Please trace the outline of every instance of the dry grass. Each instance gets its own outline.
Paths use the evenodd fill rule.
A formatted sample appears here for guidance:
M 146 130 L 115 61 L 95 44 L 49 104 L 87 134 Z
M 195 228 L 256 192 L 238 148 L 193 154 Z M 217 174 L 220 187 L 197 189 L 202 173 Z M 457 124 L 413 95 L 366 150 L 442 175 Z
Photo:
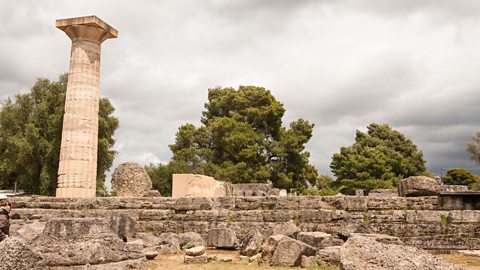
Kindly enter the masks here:
M 172 270 L 174 269 L 185 270 L 243 270 L 254 269 L 291 270 L 296 268 L 286 267 L 276 267 L 258 266 L 257 262 L 249 263 L 245 260 L 241 260 L 238 251 L 212 250 L 207 251 L 208 256 L 216 256 L 219 258 L 232 258 L 233 262 L 225 262 L 213 261 L 206 264 L 184 264 L 183 261 L 184 254 L 166 255 L 159 255 L 153 260 L 149 262 L 148 269 L 151 270 Z M 322 267 L 318 267 L 308 268 L 306 269 L 331 270 L 335 270 L 339 268 L 326 267 Z
M 461 254 L 443 254 L 439 255 L 434 255 L 436 256 L 450 262 L 460 266 L 464 267 L 469 270 L 480 270 L 480 257 L 472 256 L 468 256 Z

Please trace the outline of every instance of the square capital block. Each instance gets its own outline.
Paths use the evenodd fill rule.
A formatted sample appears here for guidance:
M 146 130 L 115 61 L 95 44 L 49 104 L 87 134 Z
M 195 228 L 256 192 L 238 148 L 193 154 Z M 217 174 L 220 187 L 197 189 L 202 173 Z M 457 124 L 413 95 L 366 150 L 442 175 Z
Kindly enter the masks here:
M 89 16 L 70 18 L 56 20 L 56 27 L 66 33 L 72 39 L 76 36 L 83 35 L 78 32 L 91 32 L 93 28 L 99 31 L 97 32 L 102 32 L 102 36 L 101 41 L 111 38 L 118 38 L 118 31 L 114 28 L 96 16 L 92 15 L 93 16 Z

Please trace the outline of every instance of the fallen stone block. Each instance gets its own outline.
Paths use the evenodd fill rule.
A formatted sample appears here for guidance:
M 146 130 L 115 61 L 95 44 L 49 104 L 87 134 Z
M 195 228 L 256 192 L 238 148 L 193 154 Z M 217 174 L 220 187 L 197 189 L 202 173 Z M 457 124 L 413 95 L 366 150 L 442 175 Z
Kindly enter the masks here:
M 239 241 L 234 230 L 227 228 L 217 228 L 209 230 L 207 240 L 207 244 L 209 247 L 224 248 L 230 249 L 239 247 Z
M 206 246 L 206 243 L 200 234 L 193 232 L 188 232 L 179 235 L 179 244 L 181 249 L 183 250 L 199 246 Z
M 331 235 L 323 232 L 301 232 L 297 234 L 297 240 L 301 241 L 307 244 L 316 248 L 323 248 L 328 246 L 332 246 L 334 242 Z M 340 245 L 344 243 L 342 241 L 342 243 Z
M 400 181 L 399 186 L 399 195 L 404 197 L 417 196 L 434 196 L 439 194 L 440 189 L 440 185 L 436 179 L 424 176 L 412 176 L 407 178 Z
M 389 244 L 385 244 L 377 241 L 373 238 L 360 235 L 352 235 L 340 249 L 340 269 L 345 270 L 386 270 L 395 269 L 410 270 L 425 269 L 448 270 L 464 270 L 464 268 L 456 266 L 450 263 L 435 257 L 428 252 L 412 247 L 401 245 Z
M 202 254 L 204 255 L 196 256 L 191 256 L 185 255 L 184 258 L 184 263 L 187 264 L 203 264 L 207 263 L 207 258 L 206 254 Z
M 317 251 L 317 259 L 320 261 L 329 265 L 338 265 L 340 262 L 340 252 L 341 246 L 334 246 L 330 247 L 326 247 Z
M 269 266 L 300 266 L 301 264 L 302 255 L 309 256 L 314 256 L 317 250 L 313 247 L 302 242 L 286 236 L 283 236 L 277 244 L 269 261 Z
M 248 234 L 242 242 L 240 246 L 240 254 L 243 255 L 251 257 L 262 252 L 262 246 L 265 239 L 263 235 L 257 230 L 255 229 Z

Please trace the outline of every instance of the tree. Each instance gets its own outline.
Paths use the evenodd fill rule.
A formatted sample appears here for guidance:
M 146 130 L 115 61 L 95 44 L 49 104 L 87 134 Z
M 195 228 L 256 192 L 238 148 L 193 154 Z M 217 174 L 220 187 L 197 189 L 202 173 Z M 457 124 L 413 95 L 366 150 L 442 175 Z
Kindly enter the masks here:
M 470 142 L 468 142 L 467 147 L 467 151 L 471 154 L 470 159 L 480 164 L 480 132 L 479 130 L 472 138 Z
M 357 130 L 354 145 L 347 147 L 341 147 L 340 152 L 333 155 L 330 167 L 340 183 L 348 188 L 342 191 L 352 194 L 355 189 L 365 189 L 367 192 L 374 188 L 394 188 L 400 179 L 411 176 L 425 174 L 426 170 L 425 163 L 422 152 L 408 139 L 404 135 L 385 124 L 382 125 L 373 123 L 367 127 L 368 131 L 365 133 Z
M 454 185 L 466 185 L 471 189 L 480 181 L 479 177 L 473 174 L 469 171 L 463 168 L 452 168 L 447 171 L 445 178 L 443 176 L 443 180 L 445 184 Z
M 300 192 L 316 180 L 317 170 L 309 164 L 309 154 L 305 149 L 305 145 L 311 137 L 314 125 L 305 120 L 300 119 L 291 123 L 288 129 L 282 126 L 282 118 L 285 112 L 283 105 L 274 98 L 270 91 L 260 87 L 248 86 L 241 86 L 237 89 L 231 88 L 219 88 L 209 89 L 208 98 L 201 120 L 202 125 L 198 128 L 191 124 L 180 126 L 176 135 L 175 144 L 169 145 L 173 155 L 172 161 L 185 162 L 186 172 L 200 173 L 234 183 L 264 183 L 271 182 L 274 187 L 292 189 Z
M 30 92 L 16 95 L 13 101 L 9 97 L 3 104 L 0 111 L 0 188 L 13 188 L 16 182 L 18 188 L 37 194 L 53 195 L 56 187 L 65 99 L 67 80 L 67 74 L 60 76 L 58 81 L 50 81 L 46 79 L 37 79 Z M 104 183 L 105 179 L 105 173 L 111 166 L 116 152 L 111 149 L 114 143 L 113 135 L 119 124 L 118 119 L 111 115 L 115 111 L 108 99 L 102 98 L 100 102 L 99 115 L 99 136 L 97 174 L 97 193 L 101 194 L 105 193 Z

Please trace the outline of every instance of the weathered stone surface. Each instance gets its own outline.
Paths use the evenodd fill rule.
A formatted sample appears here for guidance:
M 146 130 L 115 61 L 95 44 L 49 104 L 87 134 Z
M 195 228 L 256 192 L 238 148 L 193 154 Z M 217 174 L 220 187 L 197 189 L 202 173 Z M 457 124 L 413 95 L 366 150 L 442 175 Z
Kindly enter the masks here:
M 119 239 L 106 222 L 102 219 L 83 218 L 79 219 L 71 218 L 53 219 L 47 223 L 42 234 L 35 243 L 35 248 L 45 260 L 45 264 L 52 267 L 69 266 L 79 266 L 93 264 L 99 265 L 102 264 L 135 260 L 143 260 L 144 256 L 141 245 L 129 244 Z
M 308 245 L 302 242 L 286 236 L 284 236 L 278 243 L 270 259 L 270 266 L 300 266 L 302 257 L 302 255 L 309 256 L 314 256 L 317 251 L 314 247 Z
M 205 252 L 205 247 L 203 246 L 197 246 L 185 250 L 185 254 L 189 256 L 199 256 L 204 254 Z
M 137 232 L 136 231 L 136 221 L 134 218 L 127 214 L 123 213 L 113 213 L 107 217 L 107 219 L 111 229 L 116 233 L 119 238 L 125 241 L 126 240 L 130 238 L 136 237 Z
M 264 243 L 262 250 L 261 262 L 268 265 L 270 262 L 279 242 L 286 236 L 278 234 L 277 235 L 273 235 L 268 238 Z
M 230 249 L 239 247 L 239 241 L 234 230 L 227 228 L 217 228 L 209 230 L 207 240 L 207 244 L 209 247 L 224 248 Z
M 315 256 L 306 256 L 302 255 L 301 262 L 301 267 L 303 268 L 316 267 L 317 265 L 317 257 Z
M 144 197 L 160 197 L 162 196 L 160 192 L 157 190 L 151 190 L 147 191 L 144 195 Z
M 466 185 L 441 185 L 439 188 L 439 192 L 464 192 L 468 191 L 468 186 Z
M 265 239 L 263 235 L 257 230 L 256 229 L 254 230 L 249 232 L 249 234 L 245 237 L 241 243 L 240 248 L 240 254 L 245 256 L 249 256 L 250 257 L 260 253 L 262 251 L 262 247 Z
M 44 263 L 39 253 L 34 251 L 23 239 L 15 237 L 10 237 L 0 242 L 0 270 L 23 269 L 42 269 Z
M 160 252 L 162 254 L 171 254 L 176 253 L 181 251 L 180 244 L 179 236 L 177 234 L 173 233 L 162 233 L 159 237 L 160 241 L 159 244 L 157 248 Z
M 36 220 L 31 223 L 26 224 L 17 229 L 13 231 L 11 230 L 12 234 L 19 237 L 24 239 L 27 243 L 31 243 L 37 239 L 42 233 L 45 227 L 45 223 L 37 220 Z
M 193 232 L 188 232 L 179 235 L 179 244 L 181 249 L 183 250 L 199 246 L 206 246 L 206 243 L 200 234 Z
M 438 182 L 433 178 L 428 177 L 424 176 L 412 176 L 407 178 L 400 181 L 398 190 L 400 196 L 408 197 L 413 196 L 429 196 L 438 195 L 440 190 L 440 186 Z
M 464 269 L 437 258 L 425 251 L 414 248 L 401 245 L 387 244 L 381 243 L 372 238 L 359 235 L 354 235 L 340 248 L 340 268 L 346 270 L 392 270 L 390 269 L 399 270 L 435 269 L 442 270 L 457 270 Z
M 382 198 L 391 198 L 398 197 L 398 193 L 397 189 L 373 189 L 369 191 L 368 195 L 369 197 Z
M 189 197 L 223 197 L 232 195 L 232 188 L 230 183 L 220 181 L 216 180 L 212 177 L 207 176 L 203 175 L 193 174 L 173 174 L 172 185 L 172 198 Z
M 157 246 L 160 242 L 160 238 L 152 234 L 142 233 L 137 235 L 138 238 L 143 240 L 143 246 L 146 247 L 150 247 Z
M 175 203 L 174 208 L 176 211 L 197 210 L 208 210 L 212 209 L 213 203 L 213 202 L 212 198 L 200 197 L 195 197 L 191 198 L 187 197 L 183 197 L 178 199 L 177 199 Z
M 359 233 L 355 233 L 350 236 L 352 237 L 361 237 L 368 238 L 381 243 L 388 244 L 403 245 L 403 243 L 398 237 L 382 234 L 371 234 Z
M 203 264 L 207 263 L 207 255 L 205 254 L 198 256 L 191 256 L 185 255 L 184 258 L 184 263 L 187 264 Z
M 232 185 L 233 187 L 233 196 L 278 196 L 279 194 L 279 190 L 277 189 L 271 188 L 273 187 L 269 184 L 257 183 L 247 183 L 243 184 L 236 184 Z
M 93 16 L 81 17 L 57 20 L 56 27 L 65 32 L 72 41 L 70 64 L 65 102 L 58 173 L 56 196 L 70 198 L 96 197 L 97 152 L 98 148 L 99 108 L 100 65 L 101 43 L 107 39 L 117 37 L 118 31 L 97 17 Z
M 330 247 L 326 247 L 317 251 L 317 259 L 327 264 L 332 265 L 338 265 L 340 262 L 340 252 L 341 246 L 334 246 Z
M 142 197 L 146 195 L 152 188 L 152 184 L 150 179 L 148 175 L 144 169 L 140 164 L 132 162 L 128 162 L 119 165 L 114 171 L 112 175 L 112 189 L 117 197 Z
M 347 196 L 341 195 L 337 196 L 327 196 L 323 197 L 323 200 L 337 209 L 347 210 L 352 211 L 364 211 L 368 209 L 367 205 L 368 199 L 368 197 L 364 196 Z
M 329 234 L 322 232 L 299 232 L 296 239 L 316 248 L 322 248 L 330 246 L 342 245 L 343 243 L 344 242 L 339 239 L 335 239 Z
M 296 237 L 297 233 L 301 232 L 300 231 L 300 229 L 294 222 L 290 221 L 289 222 L 285 222 L 276 224 L 275 225 L 273 229 L 273 235 L 277 235 L 278 234 L 288 236 L 294 238 Z

